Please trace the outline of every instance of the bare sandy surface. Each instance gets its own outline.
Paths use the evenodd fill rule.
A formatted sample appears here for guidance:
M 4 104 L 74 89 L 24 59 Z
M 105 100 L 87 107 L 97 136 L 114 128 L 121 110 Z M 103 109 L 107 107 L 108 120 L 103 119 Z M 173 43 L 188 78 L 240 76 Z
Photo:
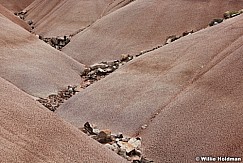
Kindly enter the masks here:
M 103 128 L 109 128 L 116 132 L 122 132 L 129 135 L 135 135 L 139 134 L 143 138 L 145 153 L 148 157 L 158 162 L 193 162 L 196 156 L 207 155 L 230 155 L 243 156 L 240 152 L 242 148 L 242 129 L 240 125 L 242 122 L 242 96 L 242 76 L 243 69 L 242 58 L 242 39 L 243 16 L 241 15 L 216 26 L 211 27 L 180 39 L 160 49 L 144 55 L 132 61 L 116 72 L 102 80 L 92 85 L 82 92 L 69 100 L 57 110 L 57 114 L 71 123 L 76 126 L 81 126 L 87 121 L 100 125 Z M 144 124 L 148 125 L 147 129 L 143 130 L 141 128 Z
M 16 16 L 10 11 L 6 8 L 4 6 L 0 5 L 0 14 L 1 14 L 16 24 L 17 24 L 22 27 L 28 31 L 31 29 L 29 25 L 27 23 L 20 19 Z
M 49 1 L 37 0 L 25 9 L 29 12 L 26 19 L 33 20 L 36 27 L 34 31 L 38 34 L 46 37 L 57 36 L 69 35 L 77 32 L 77 31 L 86 27 L 102 17 L 104 15 L 105 15 L 109 12 L 113 11 L 122 6 L 126 5 L 128 0 L 122 1 L 124 0 L 93 0 L 89 1 L 85 0 L 55 0 Z M 123 3 L 118 3 L 121 1 Z
M 22 10 L 26 7 L 33 2 L 35 1 L 33 0 L 20 0 L 22 1 L 18 0 L 0 0 L 0 4 L 4 6 L 8 9 L 13 12 L 17 12 Z
M 13 85 L 0 77 L 0 88 L 1 92 L 0 97 L 0 141 L 0 158 L 2 163 L 18 162 L 45 163 L 49 162 L 68 163 L 101 162 L 112 163 L 117 162 L 125 162 L 124 160 L 114 153 L 93 140 L 89 138 L 76 128 L 57 117 L 53 113 L 42 107 L 26 94 Z
M 243 0 L 211 0 L 201 1 L 191 0 L 165 1 L 153 0 L 113 0 L 82 1 L 74 0 L 56 0 L 46 1 L 36 0 L 31 4 L 31 0 L 25 0 L 22 4 L 15 0 L 8 1 L 0 0 L 0 75 L 0 162 L 97 162 L 118 163 L 126 161 L 85 135 L 78 129 L 88 122 L 95 124 L 101 129 L 109 129 L 114 133 L 121 132 L 125 135 L 142 137 L 142 146 L 143 154 L 150 159 L 160 163 L 169 162 L 177 163 L 186 162 L 195 162 L 196 157 L 205 156 L 222 157 L 227 156 L 243 158 L 242 152 L 243 94 L 243 45 L 243 15 L 232 18 L 212 27 L 205 28 L 212 19 L 223 17 L 223 13 L 228 10 L 238 10 L 243 8 Z M 134 59 L 103 79 L 93 84 L 68 100 L 54 114 L 34 100 L 32 96 L 39 97 L 45 97 L 60 90 L 69 85 L 78 85 L 80 81 L 80 73 L 85 69 L 83 63 L 87 65 L 103 61 L 119 59 L 123 53 L 134 54 L 164 44 L 167 37 L 171 35 L 181 35 L 184 31 L 196 30 L 206 28 Z M 56 50 L 28 32 L 29 28 L 25 22 L 16 18 L 11 12 L 23 10 L 24 8 L 28 11 L 26 20 L 34 20 L 35 32 L 46 37 L 68 35 L 74 33 L 83 28 L 86 28 L 73 37 L 68 45 L 61 51 Z
M 5 30 L 0 30 L 0 47 L 1 51 L 0 58 L 0 76 L 14 84 L 18 87 L 31 95 L 40 97 L 44 97 L 65 87 L 68 85 L 79 84 L 80 80 L 79 74 L 83 69 L 83 65 L 77 62 L 60 51 L 56 50 L 25 30 L 20 27 L 7 19 L 4 16 L 0 15 L 0 28 Z
M 206 27 L 212 19 L 222 17 L 224 12 L 228 10 L 238 10 L 242 8 L 243 2 L 242 0 L 233 1 L 229 0 L 224 1 L 220 0 L 194 1 L 196 0 L 179 0 L 175 1 L 167 0 L 137 0 L 106 16 L 94 23 L 91 27 L 75 36 L 67 46 L 62 51 L 82 63 L 87 64 L 92 64 L 97 62 L 117 59 L 124 53 L 135 54 L 141 52 L 140 51 L 149 49 L 164 43 L 166 38 L 171 35 L 181 35 L 184 31 L 197 30 Z

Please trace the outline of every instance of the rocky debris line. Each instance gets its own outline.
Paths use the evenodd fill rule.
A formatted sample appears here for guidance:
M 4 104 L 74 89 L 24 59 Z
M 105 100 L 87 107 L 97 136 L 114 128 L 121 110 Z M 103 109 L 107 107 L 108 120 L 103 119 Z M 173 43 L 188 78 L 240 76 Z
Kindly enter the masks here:
M 24 11 L 16 12 L 15 11 L 14 15 L 18 16 L 20 19 L 25 20 L 25 19 L 27 12 L 26 10 L 22 10 Z
M 223 15 L 225 20 L 226 19 L 231 18 L 239 15 L 243 13 L 243 9 L 242 9 L 238 11 L 226 11 Z
M 25 20 L 27 12 L 26 10 L 22 10 L 24 11 L 16 12 L 13 14 L 15 15 L 21 19 L 27 22 L 28 25 L 30 25 L 32 31 L 35 27 L 34 28 L 34 24 L 32 20 L 26 20 L 28 21 Z M 30 32 L 32 32 L 31 30 Z
M 59 50 L 60 50 L 69 43 L 71 39 L 71 35 L 69 36 L 61 36 L 63 37 L 59 36 L 50 38 L 45 38 L 39 35 L 35 35 L 41 40 L 42 40 L 53 47 Z M 27 21 L 25 20 L 27 12 L 28 11 L 24 10 L 22 11 L 13 13 L 16 15 L 16 16 L 25 21 L 26 21 L 28 25 L 30 25 L 31 29 L 32 30 L 28 31 L 34 34 L 33 29 L 35 28 L 34 23 L 32 20 L 27 20 Z
M 153 51 L 162 47 L 164 45 L 159 45 L 151 49 L 142 51 L 139 53 L 135 55 L 137 57 L 146 53 Z
M 103 62 L 92 65 L 87 68 L 85 68 L 81 75 L 82 80 L 81 83 L 81 88 L 85 88 L 89 86 L 94 83 L 94 82 L 99 80 L 103 78 L 113 72 L 117 69 L 119 68 L 119 66 L 124 64 L 124 63 L 129 61 L 133 59 L 133 56 L 131 56 L 127 54 L 122 54 L 120 60 L 108 61 Z
M 153 51 L 162 47 L 164 45 L 159 45 L 155 47 L 147 50 L 142 51 L 134 56 L 132 56 L 128 54 L 122 54 L 119 60 L 107 61 L 102 61 L 104 62 L 94 64 L 84 69 L 84 70 L 81 74 L 81 81 L 80 88 L 84 89 L 86 88 L 95 82 L 100 80 L 116 70 L 122 65 L 134 59 L 134 57 L 138 57 L 146 53 Z M 58 94 L 54 94 L 50 95 L 46 98 L 40 98 L 36 101 L 38 101 L 44 106 L 48 108 L 49 110 L 54 111 L 66 100 L 70 98 L 74 95 L 79 91 L 76 90 L 77 86 L 68 86 L 68 88 L 64 90 L 58 92 Z M 44 38 L 38 35 L 36 35 L 38 38 L 44 41 L 59 50 L 63 47 L 68 43 L 70 42 L 70 36 L 58 37 L 54 38 Z M 190 34 L 194 32 L 192 31 L 194 30 L 183 32 L 182 36 L 169 36 L 165 44 L 165 45 L 170 43 L 182 37 Z M 143 127 L 146 128 L 146 126 Z
M 133 163 L 147 163 L 154 162 L 145 158 L 142 153 L 141 149 L 142 141 L 140 137 L 129 137 L 125 136 L 121 133 L 116 134 L 112 134 L 111 130 L 107 129 L 103 130 L 98 129 L 96 125 L 92 125 L 88 122 L 84 123 L 84 127 L 79 130 L 81 130 L 90 137 L 94 139 L 102 144 L 106 147 L 113 151 L 124 158 Z
M 227 19 L 232 18 L 239 15 L 243 13 L 243 9 L 242 9 L 238 11 L 228 11 L 223 14 L 223 17 L 225 18 L 217 18 L 212 20 L 209 24 L 209 26 L 213 26 L 223 22 L 223 21 Z M 182 37 L 186 36 L 193 33 L 194 32 L 192 29 L 191 31 L 187 31 L 183 32 L 181 36 L 172 35 L 167 37 L 167 38 L 164 45 L 166 45 L 179 39 Z
M 186 36 L 193 33 L 195 31 L 191 30 L 189 31 L 187 31 L 183 32 L 181 36 L 172 35 L 167 37 L 167 38 L 164 45 L 166 45 L 179 39 L 182 37 Z
M 43 38 L 43 37 L 39 35 L 35 35 L 41 40 L 42 40 L 53 47 L 59 50 L 60 50 L 70 42 L 71 38 L 70 36 L 66 36 L 60 37 L 61 36 L 49 38 Z
M 153 51 L 162 47 L 163 45 L 159 45 L 155 47 L 147 50 L 142 51 L 139 53 L 133 56 L 132 56 L 128 54 L 122 54 L 119 60 L 107 61 L 99 63 L 94 64 L 84 69 L 84 70 L 81 75 L 81 88 L 86 88 L 95 82 L 101 79 L 118 69 L 120 66 L 125 64 L 125 63 L 130 61 L 134 59 L 134 57 L 138 57 L 146 53 Z M 172 42 L 184 36 L 186 36 L 193 33 L 193 30 L 189 31 L 186 31 L 182 33 L 182 36 L 178 36 L 180 37 L 174 35 L 168 37 L 164 45 L 171 43 Z
M 77 86 L 68 86 L 67 88 L 61 91 L 60 91 L 56 94 L 52 94 L 50 95 L 46 98 L 40 98 L 36 100 L 41 103 L 44 106 L 50 110 L 54 112 L 63 102 L 64 104 L 64 101 L 69 99 L 70 98 L 78 92 L 80 92 L 76 90 Z
M 227 11 L 223 14 L 223 18 L 221 18 L 213 19 L 209 24 L 209 26 L 213 26 L 223 22 L 223 21 L 227 19 L 232 18 L 239 15 L 243 13 L 243 9 L 242 9 L 238 11 Z
M 213 19 L 209 24 L 209 26 L 213 26 L 223 22 L 224 19 L 222 18 L 216 18 L 218 19 Z

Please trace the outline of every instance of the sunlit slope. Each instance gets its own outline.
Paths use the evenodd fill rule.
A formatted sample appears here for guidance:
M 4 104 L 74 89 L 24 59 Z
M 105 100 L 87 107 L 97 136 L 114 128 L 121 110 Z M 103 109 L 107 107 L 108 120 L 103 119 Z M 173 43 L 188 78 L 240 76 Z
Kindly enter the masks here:
M 1 162 L 8 163 L 13 162 L 17 163 L 24 162 L 48 163 L 47 162 L 69 163 L 78 162 L 76 163 L 91 162 L 108 162 L 112 163 L 117 162 L 122 162 L 124 161 L 111 151 L 103 147 L 93 140 L 89 138 L 79 130 L 55 116 L 49 111 L 38 104 L 26 94 L 5 80 L 0 77 L 0 90 L 1 88 L 0 101 L 1 105 L 0 110 L 0 154 Z
M 74 34 L 80 30 L 86 27 L 102 17 L 102 16 L 107 14 L 107 12 L 112 12 L 109 10 L 114 10 L 123 6 L 114 5 L 113 9 L 111 6 L 115 3 L 119 3 L 121 1 L 124 3 L 123 0 L 89 0 L 90 1 L 84 0 L 54 0 L 50 1 L 36 0 L 30 5 L 25 9 L 28 11 L 26 19 L 33 20 L 34 24 L 35 24 L 35 28 L 34 32 L 38 34 L 46 37 L 57 36 L 69 35 Z
M 103 61 L 118 59 L 122 53 L 136 54 L 143 50 L 145 50 L 164 44 L 167 37 L 171 35 L 182 35 L 183 32 L 193 30 L 197 30 L 206 27 L 213 18 L 223 17 L 223 13 L 228 10 L 240 10 L 243 6 L 243 0 L 208 0 L 204 1 L 194 0 L 137 0 L 124 7 L 104 17 L 92 25 L 91 27 L 75 36 L 67 46 L 63 50 L 65 53 L 84 64 L 91 64 Z
M 23 29 L 6 18 L 0 14 L 0 28 L 5 30 L 0 30 L 0 48 L 1 52 L 0 57 L 0 76 L 5 79 L 9 81 L 18 87 L 31 95 L 44 97 L 48 95 L 53 92 L 56 92 L 62 88 L 70 84 L 77 84 L 80 82 L 80 78 L 79 74 L 83 69 L 83 65 L 79 63 L 67 56 L 63 53 L 56 50 L 42 41 L 32 34 Z

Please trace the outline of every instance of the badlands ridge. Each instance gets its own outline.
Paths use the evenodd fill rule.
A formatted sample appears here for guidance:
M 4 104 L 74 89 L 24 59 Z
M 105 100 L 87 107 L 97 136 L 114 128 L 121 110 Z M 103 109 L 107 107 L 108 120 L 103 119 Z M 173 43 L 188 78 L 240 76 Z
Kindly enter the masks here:
M 0 88 L 1 92 L 0 97 L 0 162 L 6 163 L 25 162 L 91 163 L 95 162 L 118 163 L 127 162 L 140 163 L 157 162 L 161 163 L 170 162 L 195 162 L 196 157 L 204 156 L 242 158 L 243 122 L 243 29 L 243 0 L 89 0 L 53 0 L 49 1 L 37 0 L 0 0 Z

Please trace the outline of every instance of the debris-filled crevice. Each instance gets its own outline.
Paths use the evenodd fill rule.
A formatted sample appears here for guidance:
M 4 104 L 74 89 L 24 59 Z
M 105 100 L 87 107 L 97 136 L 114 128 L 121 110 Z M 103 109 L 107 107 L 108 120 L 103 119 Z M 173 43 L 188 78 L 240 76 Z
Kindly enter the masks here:
M 49 110 L 54 111 L 66 100 L 70 98 L 78 92 L 88 87 L 97 81 L 98 81 L 104 78 L 108 75 L 115 71 L 121 66 L 137 57 L 141 56 L 142 55 L 153 51 L 163 47 L 163 46 L 171 43 L 181 38 L 191 34 L 195 32 L 191 29 L 190 31 L 186 31 L 184 32 L 179 36 L 174 35 L 168 36 L 164 44 L 162 44 L 150 49 L 141 51 L 133 56 L 128 54 L 122 54 L 120 59 L 118 60 L 109 61 L 105 61 L 89 66 L 87 66 L 81 74 L 81 78 L 80 85 L 78 86 L 68 86 L 67 89 L 59 91 L 57 94 L 52 94 L 45 98 L 40 98 L 36 101 L 38 101 L 44 106 L 48 108 Z M 40 39 L 51 45 L 53 47 L 60 50 L 61 49 L 67 44 L 70 42 L 71 36 L 67 36 L 52 38 L 42 38 L 41 36 L 37 35 L 36 36 Z M 226 19 L 234 17 L 243 13 L 243 9 L 239 11 L 228 11 L 224 13 L 224 19 Z M 17 15 L 24 19 L 24 15 L 28 12 L 24 11 L 19 12 L 21 13 L 16 13 L 16 16 Z M 141 130 L 145 129 L 147 126 L 147 124 L 143 125 L 145 126 L 141 126 Z M 159 114 L 157 113 L 156 112 L 152 118 L 153 119 Z M 211 26 L 212 22 L 210 22 L 209 27 Z M 214 26 L 218 23 L 213 23 Z M 215 22 L 216 19 L 212 20 Z M 85 29 L 81 30 L 82 31 Z M 76 90 L 78 89 L 79 91 Z
M 70 42 L 72 37 L 81 32 L 87 28 L 91 26 L 91 24 L 87 26 L 84 28 L 80 29 L 72 34 L 68 35 L 53 37 L 44 37 L 40 35 L 34 33 L 36 32 L 32 31 L 35 29 L 35 23 L 31 20 L 26 20 L 26 14 L 29 12 L 25 10 L 22 11 L 13 13 L 15 15 L 26 22 L 29 25 L 31 30 L 29 32 L 36 35 L 37 37 L 38 38 L 48 44 L 54 48 L 58 50 L 60 50 L 64 47 Z
M 64 104 L 64 101 L 69 99 L 70 98 L 78 92 L 77 87 L 78 86 L 69 86 L 65 89 L 60 91 L 56 94 L 52 94 L 45 98 L 40 98 L 36 100 L 41 103 L 44 106 L 50 110 L 54 112 L 63 102 Z
M 121 59 L 112 61 L 107 61 L 96 64 L 94 64 L 84 69 L 84 70 L 81 75 L 81 88 L 85 88 L 97 81 L 101 79 L 118 69 L 119 67 L 127 62 L 131 61 L 133 58 L 134 57 L 126 54 L 122 54 L 121 57 Z
M 42 36 L 36 35 L 39 39 L 44 41 L 46 43 L 50 45 L 55 48 L 55 49 L 60 50 L 64 47 L 70 42 L 71 38 L 70 36 L 65 36 L 61 37 L 61 36 L 49 38 L 43 38 Z
M 187 85 L 180 91 L 174 96 L 173 96 L 165 106 L 156 111 L 156 113 L 152 115 L 148 121 L 142 126 L 141 127 L 136 134 L 138 136 L 140 135 L 143 130 L 147 128 L 150 123 L 162 112 L 163 108 L 164 108 L 170 104 L 171 102 L 172 101 L 185 90 L 188 86 L 189 85 L 194 84 L 192 83 L 196 81 L 194 80 L 198 80 L 198 78 L 210 69 L 213 67 L 209 67 L 204 73 L 204 71 L 200 73 L 195 77 L 193 78 L 191 82 Z M 227 19 L 232 18 L 239 15 L 243 13 L 243 8 L 242 10 L 236 11 L 228 11 L 223 14 L 224 18 L 220 19 L 214 19 L 210 22 L 208 27 L 210 27 L 218 24 L 226 20 Z M 193 31 L 189 31 L 191 32 L 184 32 L 182 36 L 174 36 L 176 35 L 170 36 L 168 37 L 166 42 L 165 45 L 179 39 L 180 38 L 189 34 L 193 33 Z M 223 58 L 225 57 L 221 58 L 221 59 L 225 59 Z M 214 66 L 217 64 L 213 64 Z M 218 60 L 220 61 L 222 60 Z
M 238 11 L 227 11 L 223 14 L 223 18 L 216 18 L 212 20 L 209 24 L 209 26 L 213 26 L 218 24 L 221 23 L 227 19 L 232 18 L 239 15 L 243 13 L 243 9 L 242 9 Z
M 183 36 L 185 36 L 192 33 L 194 31 L 189 31 L 188 33 L 187 31 L 182 34 L 183 35 L 178 37 L 176 36 L 169 36 L 165 44 L 163 44 L 147 50 L 144 50 L 133 56 L 128 54 L 122 54 L 120 58 L 121 59 L 110 61 L 105 61 L 89 66 L 87 66 L 81 74 L 81 78 L 80 85 L 78 86 L 68 86 L 67 89 L 59 91 L 57 94 L 52 94 L 45 98 L 40 98 L 36 101 L 38 101 L 44 106 L 49 109 L 49 110 L 54 111 L 66 100 L 70 98 L 78 92 L 88 87 L 94 83 L 104 78 L 108 75 L 115 71 L 120 67 L 130 61 L 144 54 L 151 52 L 160 48 L 164 45 L 168 44 L 174 41 L 175 41 Z M 48 39 L 49 42 L 54 45 L 52 39 Z M 170 39 L 173 38 L 176 37 L 177 39 Z M 57 40 L 53 38 L 55 42 Z
M 126 136 L 121 133 L 114 134 L 108 129 L 101 130 L 96 127 L 98 126 L 92 125 L 88 122 L 84 123 L 84 127 L 79 129 L 82 131 L 90 137 L 94 139 L 105 146 L 106 147 L 122 157 L 133 163 L 150 163 L 154 161 L 145 158 L 142 152 L 142 139 L 139 137 L 130 137 Z
M 13 15 L 15 15 L 19 18 L 25 21 L 30 27 L 30 31 L 28 31 L 32 33 L 32 32 L 35 27 L 34 24 L 32 20 L 26 20 L 26 15 L 28 11 L 24 10 L 22 11 L 13 13 L 15 14 Z

